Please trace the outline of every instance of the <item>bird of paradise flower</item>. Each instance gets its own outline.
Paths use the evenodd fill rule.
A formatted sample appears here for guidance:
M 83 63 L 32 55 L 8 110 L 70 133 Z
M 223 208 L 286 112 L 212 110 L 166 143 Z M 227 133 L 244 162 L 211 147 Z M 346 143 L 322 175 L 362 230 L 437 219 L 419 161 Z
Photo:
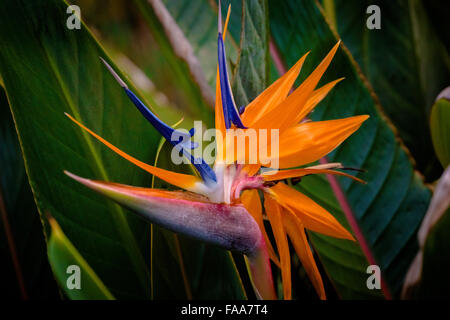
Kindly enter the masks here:
M 65 114 L 74 122 L 113 151 L 144 170 L 186 191 L 173 191 L 136 187 L 82 178 L 66 171 L 67 175 L 88 187 L 131 209 L 151 221 L 167 228 L 244 254 L 252 283 L 258 297 L 264 299 L 276 299 L 269 259 L 281 269 L 284 299 L 291 299 L 291 272 L 288 236 L 320 299 L 326 299 L 323 283 L 308 242 L 305 229 L 342 239 L 354 240 L 353 236 L 327 211 L 302 193 L 284 183 L 285 179 L 302 177 L 313 174 L 332 174 L 344 176 L 363 182 L 359 179 L 344 172 L 335 170 L 343 166 L 339 163 L 297 168 L 316 161 L 333 150 L 358 129 L 369 116 L 363 115 L 342 119 L 314 122 L 302 121 L 342 78 L 315 89 L 339 47 L 338 42 L 318 66 L 297 89 L 289 93 L 306 58 L 307 53 L 288 71 L 239 112 L 235 104 L 228 76 L 224 42 L 230 14 L 229 8 L 223 32 L 219 5 L 218 60 L 216 83 L 215 126 L 218 136 L 225 137 L 228 130 L 236 129 L 279 129 L 278 161 L 281 170 L 262 171 L 263 163 L 226 162 L 226 142 L 216 139 L 217 153 L 213 168 L 202 159 L 194 158 L 191 151 L 196 145 L 189 140 L 195 132 L 187 134 L 171 128 L 156 117 L 125 84 L 107 62 L 101 59 L 137 108 L 160 133 L 168 141 L 192 162 L 200 176 L 177 173 L 146 164 L 125 153 L 93 132 L 71 116 Z M 264 218 L 269 220 L 277 250 L 272 245 L 264 225 Z M 172 141 L 173 133 L 189 142 Z M 259 190 L 263 192 L 264 216 Z

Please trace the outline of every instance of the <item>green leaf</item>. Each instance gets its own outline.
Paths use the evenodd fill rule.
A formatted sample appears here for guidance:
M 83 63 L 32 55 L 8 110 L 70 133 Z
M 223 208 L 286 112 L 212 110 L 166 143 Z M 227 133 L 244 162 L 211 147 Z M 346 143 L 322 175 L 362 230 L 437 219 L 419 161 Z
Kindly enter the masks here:
M 423 5 L 431 1 L 410 0 L 374 1 L 356 1 L 334 0 L 334 14 L 336 18 L 337 30 L 343 41 L 355 58 L 379 98 L 384 110 L 397 128 L 400 136 L 416 161 L 418 169 L 424 174 L 427 180 L 432 181 L 439 177 L 442 171 L 433 151 L 429 128 L 429 118 L 431 108 L 438 93 L 450 83 L 450 59 L 445 47 L 438 37 L 427 16 Z M 369 16 L 365 11 L 369 5 L 378 5 L 381 13 L 381 30 L 369 30 L 365 24 Z M 447 24 L 443 29 L 449 29 Z
M 450 294 L 448 289 L 450 284 L 450 278 L 446 272 L 442 270 L 449 270 L 450 266 L 449 254 L 444 254 L 450 251 L 450 241 L 448 231 L 450 227 L 450 209 L 447 210 L 436 225 L 433 228 L 427 238 L 424 248 L 423 267 L 421 275 L 421 282 L 419 286 L 418 298 L 427 299 L 438 299 L 449 298 Z
M 189 92 L 185 92 L 188 88 L 181 85 L 177 78 L 177 73 L 167 72 L 168 65 L 162 51 L 151 35 L 142 16 L 135 5 L 125 0 L 117 0 L 107 6 L 100 2 L 85 0 L 76 0 L 72 2 L 83 9 L 83 20 L 91 30 L 95 30 L 96 34 L 110 56 L 137 87 L 152 106 L 156 114 L 166 123 L 176 123 L 181 117 L 182 112 L 185 116 L 189 110 L 185 110 L 189 105 Z M 173 116 L 177 119 L 172 120 Z
M 398 295 L 407 268 L 417 251 L 416 231 L 424 215 L 430 199 L 430 193 L 414 170 L 403 146 L 396 137 L 390 124 L 383 115 L 373 98 L 369 89 L 359 75 L 357 66 L 348 51 L 341 49 L 337 53 L 331 65 L 323 77 L 322 84 L 341 77 L 346 77 L 314 111 L 311 116 L 312 120 L 320 120 L 342 118 L 354 115 L 369 114 L 371 118 L 363 124 L 361 128 L 328 157 L 330 162 L 341 162 L 346 166 L 364 168 L 368 172 L 357 176 L 367 181 L 367 185 L 360 185 L 349 179 L 338 180 L 378 264 L 393 294 Z M 301 79 L 310 73 L 337 41 L 318 6 L 311 1 L 297 1 L 269 2 L 271 30 L 273 38 L 287 65 L 291 66 L 307 51 L 312 50 L 302 70 Z M 361 250 L 350 242 L 323 237 L 319 240 L 313 235 L 312 239 L 327 272 L 343 298 L 354 298 L 359 296 L 357 288 L 362 288 L 361 281 L 370 275 L 362 274 L 369 264 L 361 256 Z M 312 184 L 302 182 L 301 189 L 315 194 L 315 199 L 322 204 L 327 204 L 329 192 Z M 330 209 L 338 218 L 340 214 Z M 366 293 L 372 294 L 367 288 Z M 339 246 L 339 252 L 334 251 Z
M 268 5 L 267 0 L 255 0 L 251 1 L 242 1 L 242 10 L 243 14 L 242 21 L 240 47 L 238 62 L 235 75 L 233 81 L 233 90 L 238 107 L 247 105 L 263 91 L 267 86 L 269 78 L 269 37 L 268 14 Z
M 183 0 L 163 0 L 164 4 L 192 47 L 193 51 L 198 59 L 205 77 L 213 92 L 215 91 L 217 60 L 217 20 L 218 10 L 216 1 L 202 0 L 195 1 Z M 235 64 L 237 57 L 237 45 L 235 39 L 238 39 L 239 33 L 236 34 L 236 29 L 231 27 L 236 21 L 236 17 L 240 21 L 240 3 L 233 0 L 229 26 L 230 29 L 226 39 L 227 57 Z M 229 1 L 224 1 L 222 4 L 223 21 L 225 21 Z
M 54 219 L 50 218 L 51 232 L 48 248 L 48 255 L 52 265 L 52 268 L 59 282 L 61 287 L 70 299 L 77 300 L 86 300 L 90 299 L 99 300 L 114 300 L 113 296 L 94 271 L 80 254 L 63 232 L 58 224 Z M 68 284 L 75 285 L 78 283 L 79 287 L 71 288 Z M 79 276 L 79 283 L 75 278 Z M 75 267 L 79 269 L 70 269 Z
M 184 103 L 183 107 L 186 112 L 201 118 L 208 124 L 213 124 L 212 109 L 214 102 L 214 95 L 211 82 L 216 80 L 211 71 L 204 72 L 217 63 L 217 55 L 215 47 L 216 39 L 215 32 L 216 28 L 211 29 L 211 25 L 217 25 L 216 15 L 207 2 L 178 1 L 174 2 L 135 0 L 137 5 L 161 51 L 163 52 L 165 72 L 170 72 L 176 82 L 175 89 L 181 88 L 188 98 Z M 179 23 L 189 23 L 189 30 L 182 27 Z M 198 42 L 197 46 L 192 46 L 189 40 L 194 40 Z M 195 31 L 190 30 L 194 26 L 196 27 Z
M 26 174 L 19 143 L 4 89 L 0 86 L 0 166 L 1 170 L 0 181 L 0 254 L 3 265 L 2 270 L 3 277 L 2 284 L 3 293 L 10 298 L 24 298 L 57 299 L 59 295 L 56 283 L 47 260 L 46 245 L 43 234 L 42 226 Z
M 447 18 L 450 14 L 450 4 L 446 2 L 432 1 L 423 1 L 422 3 L 425 8 L 431 24 L 432 24 L 436 33 L 439 37 L 449 53 L 450 49 L 450 44 L 448 40 L 450 37 L 450 33 L 449 22 Z
M 68 112 L 106 139 L 136 157 L 145 161 L 153 159 L 159 136 L 139 113 L 99 59 L 100 55 L 110 62 L 107 55 L 84 26 L 79 30 L 66 28 L 67 6 L 63 1 L 52 0 L 48 1 L 5 1 L 0 9 L 2 27 L 0 31 L 0 44 L 5 50 L 0 51 L 0 68 L 21 144 L 29 179 L 42 219 L 46 219 L 43 213 L 49 212 L 58 222 L 77 249 L 101 278 L 110 291 L 118 298 L 150 298 L 150 278 L 148 264 L 148 257 L 150 238 L 150 227 L 136 216 L 79 185 L 63 174 L 63 170 L 68 170 L 86 177 L 102 180 L 109 180 L 138 186 L 149 185 L 150 178 L 146 173 L 119 157 L 84 133 L 65 116 L 63 112 Z
M 128 2 L 118 0 L 112 5 L 105 8 L 102 4 L 85 0 L 75 0 L 75 4 L 87 9 L 83 11 L 87 23 L 98 31 L 103 43 L 107 44 L 107 48 L 112 48 L 116 51 L 124 54 L 140 68 L 151 80 L 159 91 L 164 93 L 185 115 L 200 117 L 205 120 L 209 125 L 213 125 L 212 109 L 215 87 L 217 59 L 217 2 L 207 0 L 199 0 L 194 2 L 186 0 L 169 0 L 157 1 L 135 0 L 136 8 L 130 7 Z M 233 3 L 230 17 L 229 30 L 226 42 L 227 55 L 232 66 L 236 65 L 238 46 L 236 40 L 240 35 L 241 13 L 241 0 L 223 0 L 222 5 L 222 11 L 224 20 L 229 3 Z M 171 34 L 177 29 L 182 32 L 175 39 L 181 38 L 188 41 L 189 45 L 184 42 L 171 41 Z M 166 11 L 170 17 L 169 22 L 161 22 L 161 11 Z M 179 54 L 185 49 L 194 53 L 190 60 L 185 53 Z M 210 87 L 205 90 L 204 79 Z M 147 25 L 148 29 L 142 30 L 142 25 Z M 122 64 L 117 59 L 118 66 Z
M 411 265 L 407 274 L 402 292 L 402 299 L 415 298 L 430 299 L 437 298 L 441 299 L 450 296 L 448 289 L 450 282 L 450 277 L 442 270 L 447 270 L 450 266 L 450 261 L 449 256 L 445 253 L 449 251 L 450 247 L 450 239 L 448 231 L 450 226 L 450 166 L 444 172 L 435 188 L 434 194 L 424 219 L 418 233 L 418 240 L 420 249 L 416 257 Z
M 431 114 L 430 120 L 431 134 L 434 148 L 442 166 L 445 168 L 450 164 L 450 102 L 447 97 L 437 100 L 432 109 Z
M 152 229 L 152 261 L 159 260 L 152 271 L 153 295 L 154 299 L 166 299 L 170 298 L 183 299 L 246 299 L 246 294 L 235 264 L 230 252 L 221 248 L 215 247 L 185 236 L 177 234 L 154 225 Z M 175 166 L 170 158 L 172 147 L 165 143 L 161 146 L 155 165 L 169 170 L 193 174 L 192 165 Z M 155 178 L 153 186 L 157 188 L 173 188 L 162 180 Z

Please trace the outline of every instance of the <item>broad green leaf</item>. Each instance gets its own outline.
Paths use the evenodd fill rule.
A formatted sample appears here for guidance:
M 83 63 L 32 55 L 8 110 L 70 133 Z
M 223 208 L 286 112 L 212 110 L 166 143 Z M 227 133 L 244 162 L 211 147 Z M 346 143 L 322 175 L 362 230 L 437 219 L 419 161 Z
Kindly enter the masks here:
M 117 0 L 112 5 L 105 8 L 102 4 L 85 0 L 77 0 L 73 2 L 86 10 L 84 16 L 88 24 L 98 31 L 107 48 L 111 48 L 125 55 L 148 76 L 158 90 L 166 95 L 184 114 L 201 118 L 208 121 L 207 125 L 212 125 L 212 109 L 215 87 L 217 59 L 217 16 L 218 10 L 216 1 L 202 0 L 195 1 L 179 0 L 169 0 L 157 1 L 135 0 L 135 6 L 124 0 Z M 228 36 L 226 43 L 227 55 L 232 66 L 236 64 L 238 44 L 235 39 L 239 39 L 242 9 L 240 0 L 224 0 L 222 4 L 223 21 L 225 19 L 228 6 L 232 2 Z M 185 55 L 178 55 L 179 51 L 188 47 L 176 42 L 172 43 L 168 35 L 172 29 L 179 29 L 183 38 L 187 39 L 194 55 L 200 66 L 205 79 L 210 88 L 206 90 L 199 90 L 201 86 L 190 70 L 191 66 L 186 60 Z M 164 8 L 169 13 L 171 21 L 167 30 L 163 26 L 159 16 L 155 14 L 155 6 L 160 9 Z M 120 60 L 113 59 L 121 66 Z
M 425 244 L 424 251 L 422 275 L 417 298 L 426 299 L 438 299 L 449 298 L 450 296 L 448 289 L 450 282 L 449 274 L 446 272 L 450 267 L 450 260 L 448 254 L 446 254 L 450 249 L 450 241 L 448 232 L 450 225 L 450 210 L 448 209 L 437 224 L 431 231 Z
M 334 13 L 338 32 L 344 43 L 352 53 L 380 100 L 383 109 L 390 118 L 398 130 L 400 136 L 416 161 L 418 169 L 424 174 L 427 180 L 432 181 L 439 177 L 442 170 L 434 154 L 431 141 L 429 127 L 429 119 L 431 107 L 437 94 L 450 83 L 450 58 L 447 51 L 430 22 L 424 7 L 425 3 L 433 1 L 409 0 L 371 1 L 357 1 L 331 0 L 334 4 Z M 378 5 L 381 13 L 381 29 L 369 30 L 365 24 L 369 16 L 365 11 L 369 5 Z M 440 27 L 448 30 L 448 23 Z M 446 6 L 443 2 L 440 6 Z
M 247 105 L 265 89 L 268 83 L 269 77 L 269 37 L 268 14 L 268 5 L 267 0 L 254 0 L 252 1 L 242 1 L 242 10 L 243 14 L 242 21 L 239 57 L 233 81 L 233 90 L 238 107 Z
M 49 222 L 51 226 L 51 232 L 48 247 L 48 255 L 55 275 L 61 287 L 69 298 L 75 300 L 113 300 L 114 298 L 98 276 L 65 235 L 58 224 L 54 219 L 50 218 Z
M 137 6 L 148 25 L 149 30 L 159 46 L 164 60 L 165 72 L 170 72 L 175 80 L 175 89 L 180 88 L 186 95 L 187 99 L 184 103 L 183 109 L 191 115 L 199 117 L 208 124 L 213 124 L 212 110 L 212 106 L 214 102 L 214 97 L 212 89 L 206 78 L 200 61 L 204 61 L 208 64 L 210 64 L 217 60 L 216 55 L 207 59 L 203 58 L 200 60 L 195 55 L 201 53 L 207 56 L 203 51 L 208 52 L 208 47 L 204 50 L 198 47 L 194 50 L 186 37 L 187 34 L 196 35 L 199 33 L 187 33 L 191 30 L 183 30 L 178 26 L 177 21 L 173 18 L 163 2 L 159 0 L 155 1 L 135 0 Z M 201 19 L 198 26 L 203 26 L 202 30 L 210 31 L 205 27 L 205 23 L 210 23 L 213 18 L 213 14 L 207 10 L 206 12 L 201 11 Z M 211 47 L 211 42 L 208 42 L 211 33 L 206 32 L 205 44 Z M 188 2 L 198 10 L 202 3 L 192 2 Z
M 184 110 L 190 105 L 188 96 L 184 91 L 189 89 L 180 85 L 175 73 L 167 72 L 167 62 L 157 44 L 151 35 L 136 5 L 126 0 L 115 0 L 106 6 L 101 2 L 86 0 L 76 0 L 72 2 L 82 8 L 82 17 L 84 21 L 91 30 L 95 30 L 96 35 L 111 57 L 136 86 L 149 102 L 155 100 L 156 104 L 152 104 L 156 114 L 164 121 L 168 123 L 174 123 L 181 118 L 181 113 L 185 114 L 190 110 Z M 171 120 L 173 115 L 177 120 Z
M 191 66 L 182 55 L 178 55 L 174 48 L 163 27 L 153 12 L 151 4 L 144 0 L 129 1 L 123 0 L 117 0 L 106 6 L 100 2 L 95 2 L 87 0 L 76 0 L 72 2 L 83 8 L 83 15 L 89 25 L 99 33 L 101 41 L 106 47 L 124 55 L 146 74 L 158 90 L 158 96 L 162 93 L 186 115 L 207 117 L 211 115 L 210 105 L 212 97 L 211 89 L 204 90 L 204 80 L 200 83 L 192 71 Z M 122 64 L 117 60 L 119 67 Z
M 450 49 L 450 42 L 448 41 L 450 38 L 450 33 L 449 22 L 447 18 L 450 14 L 450 5 L 448 2 L 436 1 L 423 1 L 422 3 L 427 13 L 430 22 L 433 26 L 436 33 L 439 37 L 449 53 Z
M 177 234 L 154 225 L 152 229 L 152 261 L 157 261 L 152 272 L 153 294 L 154 299 L 166 299 L 170 298 L 185 299 L 246 299 L 246 294 L 230 252 L 220 248 L 205 244 L 192 238 Z M 193 171 L 190 165 L 175 166 L 169 158 L 173 148 L 164 142 L 158 155 L 156 165 L 171 170 L 179 170 L 193 175 Z M 171 186 L 156 177 L 152 186 L 159 188 L 172 188 Z
M 432 200 L 419 230 L 418 235 L 418 240 L 420 249 L 416 257 L 411 265 L 407 274 L 402 292 L 402 298 L 414 298 L 431 299 L 436 298 L 441 299 L 450 296 L 448 289 L 450 282 L 450 278 L 446 272 L 450 266 L 450 259 L 447 253 L 450 248 L 450 239 L 448 231 L 450 224 L 450 166 L 444 172 L 435 188 Z
M 310 116 L 313 121 L 340 118 L 362 114 L 370 114 L 370 119 L 365 122 L 361 128 L 328 157 L 330 162 L 342 162 L 346 166 L 363 168 L 368 171 L 357 175 L 367 181 L 367 185 L 361 185 L 349 179 L 338 179 L 356 218 L 394 296 L 399 293 L 407 268 L 417 251 L 416 231 L 424 215 L 430 199 L 430 193 L 414 170 L 402 144 L 396 138 L 390 123 L 383 116 L 370 91 L 359 75 L 357 66 L 348 51 L 340 48 L 319 85 L 341 77 L 346 77 L 314 111 Z M 303 80 L 316 66 L 338 40 L 328 26 L 321 11 L 314 2 L 298 1 L 269 2 L 271 30 L 273 38 L 287 66 L 291 66 L 307 51 L 311 51 L 299 77 Z M 312 236 L 313 244 L 317 250 L 327 272 L 343 298 L 357 298 L 363 277 L 362 273 L 367 267 L 367 261 L 361 258 L 361 250 L 351 243 L 331 238 Z M 302 183 L 300 187 L 308 193 L 315 189 L 316 200 L 323 204 L 329 202 L 326 189 L 316 187 L 310 183 Z M 339 242 L 341 256 L 334 250 Z M 340 279 L 355 279 L 351 281 L 340 282 Z M 339 215 L 331 209 L 332 213 Z M 364 274 L 366 280 L 368 275 Z
M 116 298 L 150 298 L 150 277 L 148 265 L 148 257 L 150 238 L 150 226 L 136 216 L 74 182 L 62 173 L 64 169 L 89 178 L 114 181 L 138 186 L 149 185 L 151 179 L 146 173 L 114 154 L 108 149 L 96 142 L 64 116 L 64 112 L 68 112 L 109 141 L 139 159 L 149 162 L 154 157 L 159 136 L 134 107 L 126 95 L 99 60 L 99 56 L 111 61 L 83 24 L 80 30 L 66 28 L 67 4 L 57 0 L 45 1 L 4 1 L 0 9 L 0 18 L 2 25 L 0 32 L 0 69 L 21 144 L 29 179 L 41 217 L 45 221 L 44 213 L 48 212 L 58 221 L 67 236 Z
M 450 100 L 446 97 L 445 97 L 438 100 L 434 105 L 431 112 L 430 122 L 432 141 L 433 139 L 433 145 L 437 155 L 443 167 L 446 168 L 450 163 Z
M 168 124 L 172 124 L 177 123 L 180 119 L 184 119 L 183 123 L 192 122 L 192 120 L 188 121 L 189 117 L 184 116 L 184 112 L 173 105 L 164 94 L 156 89 L 153 83 L 141 69 L 137 66 L 126 56 L 113 50 L 109 49 L 107 52 L 113 57 L 112 59 L 116 62 L 118 67 L 123 70 L 130 80 L 136 87 L 147 101 L 149 101 L 151 107 L 160 120 Z
M 192 47 L 195 54 L 198 59 L 205 77 L 213 92 L 215 92 L 216 73 L 217 61 L 217 35 L 218 9 L 216 1 L 200 0 L 196 1 L 182 0 L 162 0 L 164 4 Z M 235 39 L 239 39 L 239 34 L 233 33 L 238 30 L 231 29 L 236 17 L 240 18 L 241 8 L 240 3 L 233 1 L 231 13 L 235 15 L 230 15 L 229 32 L 226 40 L 227 56 L 232 62 L 236 63 L 237 53 L 237 45 Z M 229 1 L 222 2 L 222 20 L 225 21 Z
M 5 92 L 0 86 L 0 166 L 1 170 L 0 179 L 0 253 L 2 264 L 2 294 L 15 299 L 27 298 L 52 299 L 59 297 L 57 286 L 47 260 L 46 249 L 41 222 L 28 181 L 17 136 Z

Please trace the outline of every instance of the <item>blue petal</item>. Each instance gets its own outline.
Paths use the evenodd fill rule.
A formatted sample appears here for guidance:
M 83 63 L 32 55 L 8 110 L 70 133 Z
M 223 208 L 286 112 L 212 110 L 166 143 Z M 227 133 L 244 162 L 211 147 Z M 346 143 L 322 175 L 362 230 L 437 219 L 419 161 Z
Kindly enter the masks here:
M 203 179 L 206 183 L 217 182 L 216 175 L 209 165 L 202 159 L 195 159 L 192 155 L 189 150 L 197 148 L 198 144 L 190 141 L 196 130 L 193 128 L 187 133 L 176 130 L 166 124 L 156 117 L 128 87 L 112 68 L 104 59 L 100 58 L 117 81 L 137 108 L 152 125 L 157 130 L 161 133 L 161 135 L 188 158 L 198 171 Z M 173 141 L 174 134 L 179 138 L 177 141 Z
M 124 88 L 125 92 L 145 118 L 152 124 L 154 128 L 158 130 L 164 138 L 173 144 L 178 143 L 180 141 L 172 142 L 171 140 L 172 134 L 176 131 L 179 137 L 184 137 L 190 139 L 191 135 L 188 133 L 181 132 L 172 128 L 164 123 L 153 114 L 140 100 L 134 93 L 127 88 Z
M 242 129 L 246 128 L 243 124 L 239 115 L 239 113 L 233 98 L 232 92 L 228 76 L 225 49 L 221 32 L 219 32 L 218 37 L 218 56 L 219 72 L 221 92 L 222 103 L 223 111 L 224 115 L 225 125 L 227 129 L 231 127 L 231 124 L 233 124 L 237 127 Z
M 156 117 L 140 100 L 136 95 L 127 88 L 124 89 L 128 96 L 143 115 L 161 134 L 169 142 L 186 156 L 198 171 L 205 182 L 211 182 L 209 181 L 217 182 L 216 175 L 209 165 L 202 159 L 196 159 L 188 150 L 198 147 L 198 144 L 190 141 L 191 136 L 194 134 L 195 130 L 191 129 L 188 134 L 174 129 L 169 126 Z M 181 138 L 177 141 L 172 141 L 172 135 L 175 132 Z M 185 138 L 188 142 L 186 143 L 181 143 Z

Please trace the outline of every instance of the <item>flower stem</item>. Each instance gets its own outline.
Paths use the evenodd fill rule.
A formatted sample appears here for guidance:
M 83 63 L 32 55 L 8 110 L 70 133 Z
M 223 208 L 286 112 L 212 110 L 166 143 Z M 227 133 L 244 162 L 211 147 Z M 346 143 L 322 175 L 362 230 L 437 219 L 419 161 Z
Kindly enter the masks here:
M 273 280 L 269 258 L 264 240 L 262 238 L 261 244 L 255 251 L 250 254 L 245 255 L 245 259 L 251 282 L 253 286 L 256 295 L 258 299 L 267 300 L 276 300 L 277 298 L 274 287 Z

